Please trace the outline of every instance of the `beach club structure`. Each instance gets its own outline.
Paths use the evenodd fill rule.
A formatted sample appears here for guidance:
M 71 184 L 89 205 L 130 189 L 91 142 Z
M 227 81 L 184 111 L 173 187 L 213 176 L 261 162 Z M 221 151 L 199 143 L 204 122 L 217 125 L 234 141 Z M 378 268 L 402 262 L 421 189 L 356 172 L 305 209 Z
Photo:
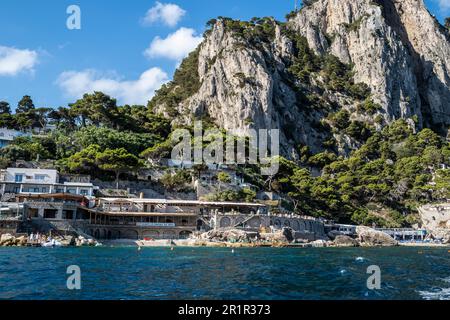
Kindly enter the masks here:
M 235 228 L 256 231 L 263 229 L 279 230 L 285 227 L 291 228 L 298 234 L 305 238 L 314 240 L 324 236 L 324 226 L 322 221 L 313 218 L 287 214 L 271 214 L 268 206 L 260 203 L 202 201 L 190 200 L 148 199 L 132 198 L 128 199 L 118 198 L 97 198 L 95 207 L 86 209 L 89 213 L 89 223 L 85 232 L 98 239 L 184 239 L 196 232 L 204 232 L 212 229 L 227 228 Z
M 267 215 L 267 209 L 264 205 L 255 203 L 225 202 L 215 202 L 184 200 L 152 199 L 143 199 L 99 198 L 94 208 L 88 209 L 90 216 L 88 233 L 98 239 L 183 239 L 187 238 L 196 231 L 206 231 L 211 229 L 211 220 L 219 215 L 225 216 L 238 215 L 254 216 Z
M 257 203 L 197 201 L 189 200 L 149 199 L 131 198 L 99 198 L 92 200 L 78 194 L 62 194 L 24 194 L 16 195 L 15 204 L 20 205 L 20 211 L 15 208 L 9 207 L 14 203 L 3 203 L 2 211 L 4 215 L 14 216 L 15 221 L 8 221 L 8 227 L 21 221 L 27 226 L 33 225 L 44 231 L 55 230 L 61 233 L 74 232 L 78 234 L 87 235 L 102 240 L 110 240 L 127 239 L 131 240 L 146 239 L 186 239 L 196 232 L 202 232 L 222 228 L 235 228 L 256 231 L 263 229 L 278 230 L 288 226 L 305 238 L 313 240 L 324 235 L 323 223 L 319 220 L 309 217 L 302 217 L 294 215 L 282 214 L 272 215 L 266 205 Z M 20 212 L 20 218 L 15 212 Z
M 0 171 L 1 219 L 1 228 L 12 231 L 22 225 L 22 231 L 37 229 L 47 232 L 53 230 L 64 233 L 71 232 L 105 240 L 128 239 L 132 240 L 145 239 L 186 239 L 194 233 L 207 231 L 220 228 L 237 228 L 254 231 L 258 231 L 262 228 L 279 230 L 288 226 L 306 238 L 314 240 L 319 236 L 324 236 L 323 223 L 317 219 L 289 214 L 271 214 L 271 207 L 263 203 L 226 202 L 191 200 L 157 199 L 106 197 L 95 197 L 94 193 L 98 188 L 93 185 L 88 177 L 80 176 L 60 175 L 56 170 L 17 168 L 9 168 Z

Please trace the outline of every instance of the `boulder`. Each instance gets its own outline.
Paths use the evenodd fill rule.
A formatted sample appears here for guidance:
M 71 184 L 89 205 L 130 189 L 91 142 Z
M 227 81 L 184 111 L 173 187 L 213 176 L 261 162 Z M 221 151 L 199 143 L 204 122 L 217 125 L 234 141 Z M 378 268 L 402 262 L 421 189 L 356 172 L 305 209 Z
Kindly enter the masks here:
M 10 234 L 2 234 L 0 238 L 0 242 L 5 242 L 10 241 L 15 239 L 15 237 Z
M 260 235 L 261 239 L 262 240 L 267 242 L 278 243 L 287 243 L 289 242 L 284 234 L 285 233 L 281 230 L 273 233 L 265 233 Z
M 258 237 L 258 233 L 254 232 L 247 232 L 242 230 L 236 229 L 220 229 L 218 230 L 212 230 L 208 232 L 201 235 L 201 239 L 210 241 L 227 242 L 249 242 L 253 239 Z
M 431 231 L 431 235 L 433 236 L 433 239 L 441 240 L 445 243 L 446 242 L 450 239 L 450 230 L 448 229 L 441 228 L 437 228 Z
M 2 234 L 0 238 L 0 246 L 6 247 L 8 246 L 12 246 L 16 245 L 16 238 L 10 234 Z
M 357 234 L 359 243 L 363 246 L 397 246 L 399 243 L 386 233 L 372 229 L 373 228 L 359 226 L 355 229 Z
M 331 231 L 326 235 L 332 240 L 335 240 L 336 237 L 340 235 L 345 235 L 342 232 L 335 230 Z
M 337 235 L 334 240 L 333 243 L 334 246 L 339 247 L 358 247 L 359 245 L 358 241 L 348 236 L 344 235 Z
M 27 244 L 28 240 L 26 236 L 22 236 L 16 239 L 16 245 L 21 246 L 25 246 Z
M 434 238 L 441 239 L 443 245 L 444 244 L 450 244 L 450 230 L 445 231 L 447 232 L 441 232 L 439 233 L 439 237 L 436 237 L 435 234 L 433 234 Z

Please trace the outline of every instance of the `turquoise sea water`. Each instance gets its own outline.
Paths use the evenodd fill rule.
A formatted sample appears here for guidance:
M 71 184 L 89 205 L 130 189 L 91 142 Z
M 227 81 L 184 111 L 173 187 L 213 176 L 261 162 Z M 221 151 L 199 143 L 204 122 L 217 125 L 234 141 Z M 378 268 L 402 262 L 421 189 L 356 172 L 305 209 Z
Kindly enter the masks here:
M 412 248 L 292 249 L 255 248 L 247 249 L 235 249 L 235 253 L 225 248 L 176 248 L 173 252 L 166 248 L 147 248 L 140 251 L 133 247 L 100 247 L 96 248 L 0 248 L 0 299 L 212 299 L 321 299 L 450 299 L 450 254 L 447 249 Z M 78 291 L 69 291 L 66 286 L 67 275 L 66 270 L 69 265 L 78 265 L 81 269 L 82 290 Z M 382 290 L 372 291 L 367 289 L 367 268 L 371 265 L 378 265 L 381 270 Z

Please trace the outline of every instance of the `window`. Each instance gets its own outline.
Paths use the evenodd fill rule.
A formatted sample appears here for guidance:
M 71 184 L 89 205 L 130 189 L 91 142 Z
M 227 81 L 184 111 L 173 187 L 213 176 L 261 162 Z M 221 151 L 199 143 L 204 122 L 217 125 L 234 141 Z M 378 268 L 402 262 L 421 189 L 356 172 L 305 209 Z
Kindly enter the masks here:
M 64 210 L 63 213 L 63 219 L 72 220 L 74 217 L 74 211 L 70 210 Z
M 36 174 L 35 176 L 35 180 L 42 181 L 44 181 L 46 177 L 45 175 L 40 174 Z
M 88 195 L 88 190 L 82 189 L 81 191 L 80 189 L 80 194 L 86 196 Z
M 21 174 L 16 174 L 15 177 L 15 182 L 22 182 L 23 180 L 23 175 Z
M 55 219 L 57 215 L 57 210 L 49 209 L 45 209 L 44 212 L 44 218 L 47 219 Z

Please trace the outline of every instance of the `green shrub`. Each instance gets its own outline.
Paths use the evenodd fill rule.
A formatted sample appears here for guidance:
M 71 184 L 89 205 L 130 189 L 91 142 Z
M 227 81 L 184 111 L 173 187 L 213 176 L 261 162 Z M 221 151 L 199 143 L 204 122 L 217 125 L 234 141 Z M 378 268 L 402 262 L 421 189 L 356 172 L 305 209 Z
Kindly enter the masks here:
M 157 91 L 152 99 L 148 104 L 148 108 L 151 110 L 156 110 L 158 106 L 163 106 L 170 116 L 174 117 L 178 116 L 177 108 L 179 104 L 198 91 L 201 85 L 198 70 L 198 63 L 200 47 L 191 53 L 190 53 L 188 57 L 184 59 L 180 66 L 175 73 L 172 81 L 164 85 Z

